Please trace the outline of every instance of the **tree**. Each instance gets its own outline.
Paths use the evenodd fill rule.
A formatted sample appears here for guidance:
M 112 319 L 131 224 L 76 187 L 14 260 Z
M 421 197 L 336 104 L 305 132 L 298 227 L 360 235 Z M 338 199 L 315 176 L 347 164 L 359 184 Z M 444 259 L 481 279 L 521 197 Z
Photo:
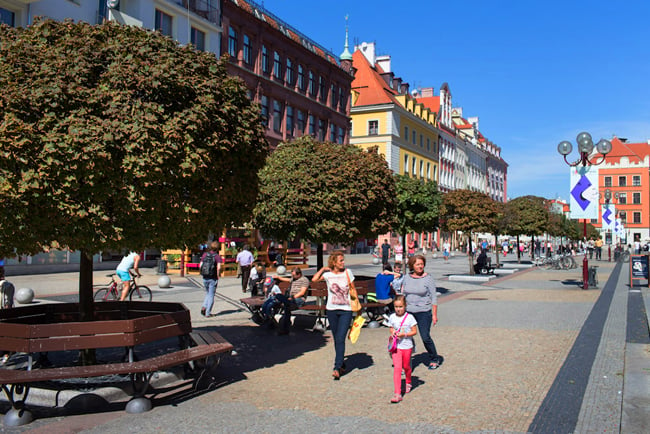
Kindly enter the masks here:
M 494 233 L 497 227 L 500 214 L 500 209 L 496 202 L 484 193 L 463 189 L 449 192 L 444 195 L 442 204 L 441 213 L 444 228 L 449 231 L 462 231 L 467 233 L 469 246 L 468 244 L 470 274 L 474 274 L 473 263 L 471 235 L 472 232 L 485 232 Z
M 241 81 L 226 74 L 225 64 L 209 53 L 196 51 L 154 32 L 109 22 L 98 26 L 67 21 L 38 20 L 28 28 L 0 27 L 0 199 L 4 208 L 0 218 L 0 255 L 34 253 L 50 247 L 81 250 L 80 299 L 82 320 L 92 320 L 92 254 L 106 250 L 178 247 L 197 243 L 216 228 L 249 220 L 258 189 L 255 175 L 269 152 L 257 108 L 251 104 Z
M 260 191 L 254 213 L 254 224 L 265 234 L 281 239 L 291 239 L 298 237 L 318 244 L 318 268 L 322 267 L 323 256 L 322 243 L 326 242 L 333 243 L 350 244 L 361 238 L 369 238 L 388 231 L 395 220 L 395 182 L 385 160 L 373 150 L 364 151 L 356 146 L 317 141 L 308 135 L 290 142 L 281 144 L 267 160 L 265 167 L 259 173 Z
M 508 215 L 508 222 L 507 233 L 517 236 L 517 249 L 518 261 L 521 261 L 519 246 L 519 236 L 522 235 L 538 236 L 543 234 L 549 226 L 549 212 L 544 198 L 530 195 L 516 198 L 508 202 L 506 206 L 506 215 Z
M 399 174 L 395 176 L 397 196 L 397 223 L 394 229 L 398 231 L 403 237 L 402 245 L 406 246 L 406 234 L 411 231 L 421 232 L 433 230 L 437 228 L 439 223 L 439 215 L 442 202 L 442 194 L 438 191 L 437 183 L 432 181 L 428 182 L 407 176 Z

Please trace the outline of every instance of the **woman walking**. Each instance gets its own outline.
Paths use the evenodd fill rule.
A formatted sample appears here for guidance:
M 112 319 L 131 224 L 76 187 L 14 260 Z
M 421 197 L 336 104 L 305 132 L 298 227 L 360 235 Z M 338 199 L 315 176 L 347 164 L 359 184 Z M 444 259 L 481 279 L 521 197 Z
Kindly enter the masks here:
M 350 286 L 352 281 L 354 281 L 354 276 L 351 271 L 345 268 L 344 255 L 342 252 L 333 252 L 328 259 L 328 266 L 320 269 L 314 276 L 312 280 L 313 282 L 324 280 L 327 285 L 328 293 L 326 309 L 328 320 L 334 341 L 335 353 L 334 367 L 332 375 L 334 380 L 339 380 L 345 369 L 344 357 L 346 336 L 352 320 L 352 312 L 350 300 Z
M 416 255 L 408 259 L 408 266 L 411 273 L 404 276 L 403 285 L 403 293 L 406 297 L 406 309 L 408 313 L 412 314 L 417 322 L 418 330 L 429 357 L 428 369 L 437 369 L 442 363 L 443 358 L 437 353 L 435 345 L 430 333 L 431 327 L 437 323 L 437 290 L 432 276 L 424 271 L 426 261 L 423 255 Z

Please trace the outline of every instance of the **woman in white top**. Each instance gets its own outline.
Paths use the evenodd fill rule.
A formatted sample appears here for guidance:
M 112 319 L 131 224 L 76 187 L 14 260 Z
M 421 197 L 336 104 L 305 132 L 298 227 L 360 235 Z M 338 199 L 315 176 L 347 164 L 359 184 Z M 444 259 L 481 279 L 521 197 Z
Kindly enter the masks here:
M 313 282 L 324 280 L 327 285 L 328 293 L 326 309 L 328 320 L 334 341 L 335 353 L 334 369 L 332 375 L 334 380 L 339 380 L 345 369 L 344 357 L 346 336 L 352 320 L 352 311 L 350 301 L 350 284 L 354 280 L 354 276 L 351 271 L 345 268 L 344 255 L 341 251 L 332 252 L 328 260 L 328 266 L 322 268 L 316 273 L 312 279 Z

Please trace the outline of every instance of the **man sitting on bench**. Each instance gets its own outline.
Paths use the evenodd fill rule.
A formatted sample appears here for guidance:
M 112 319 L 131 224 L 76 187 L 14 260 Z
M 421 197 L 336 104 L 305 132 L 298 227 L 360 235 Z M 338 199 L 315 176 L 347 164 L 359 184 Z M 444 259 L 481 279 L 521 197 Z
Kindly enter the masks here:
M 490 271 L 490 262 L 488 256 L 487 258 L 487 253 L 486 249 L 482 249 L 481 252 L 477 258 L 477 262 L 474 267 L 475 274 L 488 274 Z

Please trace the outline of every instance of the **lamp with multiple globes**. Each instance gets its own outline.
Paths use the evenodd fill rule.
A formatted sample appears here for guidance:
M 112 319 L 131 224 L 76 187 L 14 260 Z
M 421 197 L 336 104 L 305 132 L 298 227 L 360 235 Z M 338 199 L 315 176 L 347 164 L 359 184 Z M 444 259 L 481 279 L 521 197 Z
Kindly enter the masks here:
M 594 145 L 591 135 L 586 132 L 581 132 L 576 139 L 578 146 L 578 151 L 580 155 L 579 159 L 571 163 L 566 157 L 572 152 L 573 146 L 569 141 L 563 141 L 558 144 L 557 150 L 564 158 L 564 160 L 569 166 L 574 167 L 579 165 L 586 166 L 598 165 L 604 162 L 607 154 L 612 151 L 612 146 L 611 142 L 605 139 L 601 139 L 596 145 L 596 149 L 599 154 L 596 161 L 592 160 L 591 155 L 594 149 Z M 583 260 L 583 289 L 588 289 L 588 282 L 589 278 L 588 269 L 587 251 L 585 248 L 585 256 Z M 584 241 L 587 242 L 587 221 L 585 218 L 584 223 Z

